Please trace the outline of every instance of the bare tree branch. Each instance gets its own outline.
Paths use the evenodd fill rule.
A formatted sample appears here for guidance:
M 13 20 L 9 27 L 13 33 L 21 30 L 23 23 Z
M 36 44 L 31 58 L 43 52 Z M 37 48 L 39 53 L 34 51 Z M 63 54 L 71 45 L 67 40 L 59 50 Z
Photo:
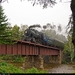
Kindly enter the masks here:
M 43 8 L 47 8 L 49 6 L 55 5 L 56 4 L 56 0 L 29 0 L 27 1 L 31 1 L 33 5 L 33 6 L 37 4 L 38 6 L 38 4 L 43 5 Z

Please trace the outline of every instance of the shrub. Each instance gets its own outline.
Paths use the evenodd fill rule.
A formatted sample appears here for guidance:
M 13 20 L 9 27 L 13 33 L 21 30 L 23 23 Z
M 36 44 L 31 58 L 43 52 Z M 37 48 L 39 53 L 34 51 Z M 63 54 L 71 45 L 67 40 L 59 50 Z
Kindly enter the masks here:
M 66 64 L 68 62 L 66 60 L 62 60 L 62 64 Z
M 38 70 L 37 68 L 33 67 L 31 68 L 26 70 L 25 73 L 34 73 L 32 74 L 39 73 L 48 73 L 46 71 L 42 70 Z
M 0 62 L 0 73 L 24 73 L 22 70 L 16 67 L 11 64 L 7 64 L 6 62 Z
M 20 55 L 17 55 L 13 56 L 13 62 L 24 62 L 25 58 Z
M 25 58 L 20 55 L 0 55 L 0 60 L 10 61 L 10 60 L 14 62 L 24 62 Z

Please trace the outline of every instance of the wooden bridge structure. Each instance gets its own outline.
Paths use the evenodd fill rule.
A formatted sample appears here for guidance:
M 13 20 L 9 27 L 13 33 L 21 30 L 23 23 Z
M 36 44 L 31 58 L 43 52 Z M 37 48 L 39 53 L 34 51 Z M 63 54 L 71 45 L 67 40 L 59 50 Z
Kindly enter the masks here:
M 53 61 L 57 63 L 61 63 L 62 59 L 62 50 L 59 48 L 52 47 L 46 46 L 40 44 L 36 44 L 24 41 L 20 40 L 18 40 L 14 42 L 16 42 L 16 43 L 12 45 L 8 45 L 2 44 L 0 46 L 0 54 L 2 54 L 7 55 L 5 54 L 14 55 L 21 55 L 25 56 L 25 61 L 24 66 L 25 68 L 28 67 L 34 66 L 38 68 L 43 68 L 44 62 L 43 56 L 50 56 L 50 62 Z

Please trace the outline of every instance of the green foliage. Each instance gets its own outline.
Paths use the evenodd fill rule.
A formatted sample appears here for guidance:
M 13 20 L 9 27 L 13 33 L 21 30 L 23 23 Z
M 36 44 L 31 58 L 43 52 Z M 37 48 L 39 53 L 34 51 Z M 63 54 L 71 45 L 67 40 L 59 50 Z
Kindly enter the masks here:
M 41 73 L 48 73 L 46 71 L 42 70 L 38 70 L 37 68 L 33 67 L 31 68 L 26 70 L 25 73 L 34 73 L 32 74 Z
M 16 56 L 13 57 L 13 62 L 24 62 L 25 60 L 25 58 L 20 55 Z
M 66 60 L 62 60 L 62 64 L 66 64 L 67 63 Z
M 6 62 L 0 62 L 0 73 L 25 73 L 23 71 L 16 67 L 11 64 L 7 64 Z
M 25 58 L 20 55 L 0 55 L 0 60 L 8 61 L 17 62 L 24 62 L 25 60 Z
M 72 38 L 69 34 L 68 39 L 69 40 L 65 43 L 64 48 L 64 53 L 67 55 L 68 59 L 69 57 L 72 63 L 74 56 L 74 47 L 72 42 Z
M 12 43 L 12 40 L 14 39 L 12 39 L 10 30 L 8 26 L 8 21 L 7 23 L 8 19 L 5 17 L 8 17 L 4 14 L 3 10 L 4 11 L 1 5 L 0 6 L 0 44 L 8 44 Z
M 0 55 L 3 61 L 4 60 L 11 60 L 12 58 L 12 56 L 10 55 Z
M 21 37 L 20 31 L 20 27 L 16 25 L 15 24 L 13 28 L 12 26 L 11 33 L 13 35 L 11 35 L 14 40 L 19 40 Z

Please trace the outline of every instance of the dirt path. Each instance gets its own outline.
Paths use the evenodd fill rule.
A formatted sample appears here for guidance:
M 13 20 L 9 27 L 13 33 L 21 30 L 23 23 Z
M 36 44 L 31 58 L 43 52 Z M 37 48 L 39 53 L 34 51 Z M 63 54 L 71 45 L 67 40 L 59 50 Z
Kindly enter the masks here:
M 57 67 L 53 68 L 49 70 L 49 73 L 73 73 L 74 72 L 74 68 L 70 65 L 62 64 Z

